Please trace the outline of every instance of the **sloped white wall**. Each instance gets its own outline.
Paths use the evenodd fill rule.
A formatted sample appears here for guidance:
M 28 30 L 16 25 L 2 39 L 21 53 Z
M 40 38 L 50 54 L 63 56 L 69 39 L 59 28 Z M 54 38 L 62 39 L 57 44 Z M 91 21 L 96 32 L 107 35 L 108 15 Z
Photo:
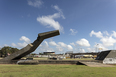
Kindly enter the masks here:
M 103 64 L 116 64 L 116 58 L 106 58 L 103 60 Z

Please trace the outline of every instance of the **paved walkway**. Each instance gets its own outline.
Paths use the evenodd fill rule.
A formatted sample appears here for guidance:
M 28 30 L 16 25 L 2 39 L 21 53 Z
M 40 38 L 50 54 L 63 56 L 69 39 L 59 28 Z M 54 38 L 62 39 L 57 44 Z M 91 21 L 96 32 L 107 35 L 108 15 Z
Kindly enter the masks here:
M 102 63 L 94 62 L 83 62 L 81 61 L 79 62 L 87 66 L 92 67 L 116 67 L 112 65 L 107 65 Z

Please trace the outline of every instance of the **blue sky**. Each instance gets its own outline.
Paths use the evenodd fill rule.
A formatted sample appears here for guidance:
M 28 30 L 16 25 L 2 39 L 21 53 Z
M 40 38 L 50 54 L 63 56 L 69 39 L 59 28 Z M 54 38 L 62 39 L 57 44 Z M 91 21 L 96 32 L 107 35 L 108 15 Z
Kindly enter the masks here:
M 15 47 L 20 49 L 24 47 L 28 44 L 33 42 L 37 37 L 38 33 L 40 33 L 55 30 L 60 30 L 60 35 L 55 37 L 44 40 L 42 44 L 36 49 L 35 53 L 44 52 L 48 51 L 49 52 L 53 51 L 57 53 L 63 53 L 67 51 L 82 52 L 96 52 L 97 48 L 101 51 L 101 50 L 116 49 L 116 0 L 0 0 L 0 35 L 1 33 L 0 42 L 0 48 L 4 47 L 5 46 L 10 46 Z

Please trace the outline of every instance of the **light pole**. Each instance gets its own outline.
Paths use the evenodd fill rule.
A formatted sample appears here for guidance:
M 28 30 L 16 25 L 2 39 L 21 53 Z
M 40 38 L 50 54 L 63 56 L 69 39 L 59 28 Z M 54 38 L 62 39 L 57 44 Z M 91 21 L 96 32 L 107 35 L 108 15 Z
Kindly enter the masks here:
M 96 52 L 98 52 L 98 45 L 100 44 L 97 44 L 96 47 Z

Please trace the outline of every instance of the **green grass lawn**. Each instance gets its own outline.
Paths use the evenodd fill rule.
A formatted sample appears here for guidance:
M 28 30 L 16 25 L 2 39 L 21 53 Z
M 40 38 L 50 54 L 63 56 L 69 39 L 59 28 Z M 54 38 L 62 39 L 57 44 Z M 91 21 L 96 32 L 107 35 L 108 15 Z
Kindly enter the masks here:
M 116 67 L 90 67 L 83 65 L 0 65 L 0 77 L 116 77 Z

